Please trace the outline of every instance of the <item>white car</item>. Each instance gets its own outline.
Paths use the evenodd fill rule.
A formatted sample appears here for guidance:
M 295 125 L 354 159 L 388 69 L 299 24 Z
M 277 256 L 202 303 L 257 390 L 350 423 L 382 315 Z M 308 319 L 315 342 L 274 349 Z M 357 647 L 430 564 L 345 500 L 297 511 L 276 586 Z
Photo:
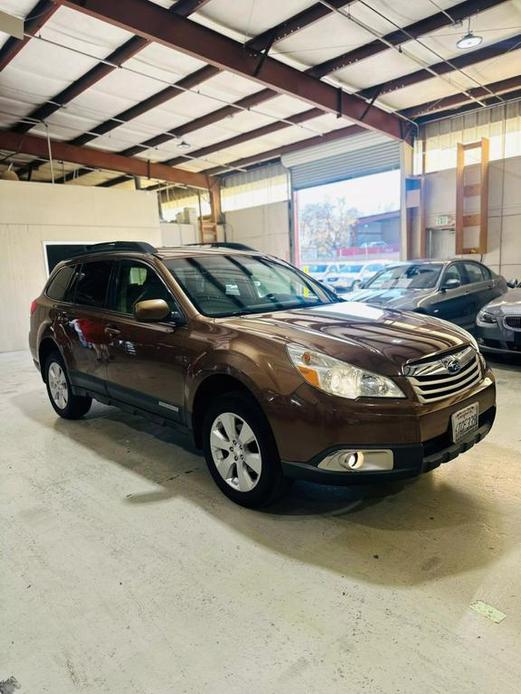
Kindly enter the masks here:
M 389 261 L 381 261 L 341 263 L 337 264 L 336 268 L 325 276 L 324 283 L 339 293 L 353 291 L 359 288 L 363 282 L 372 278 L 376 273 L 385 268 Z
M 318 263 L 304 264 L 302 267 L 303 271 L 310 275 L 315 279 L 319 281 L 324 281 L 326 276 L 330 273 L 336 272 L 338 267 L 337 263 L 320 262 Z

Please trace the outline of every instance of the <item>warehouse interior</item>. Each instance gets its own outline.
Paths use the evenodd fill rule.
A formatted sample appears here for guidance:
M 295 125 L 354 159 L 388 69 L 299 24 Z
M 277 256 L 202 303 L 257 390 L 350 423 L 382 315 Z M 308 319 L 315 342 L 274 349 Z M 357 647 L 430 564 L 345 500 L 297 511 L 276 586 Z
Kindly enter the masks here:
M 521 362 L 521 0 L 242 0 L 0 0 L 0 361 L 2 569 L 0 573 L 0 694 L 19 692 L 274 692 L 514 692 L 520 690 L 521 446 L 518 432 Z M 297 478 L 286 496 L 255 510 L 231 502 L 214 485 L 196 436 L 96 398 L 82 420 L 61 419 L 49 404 L 44 362 L 37 364 L 42 330 L 33 311 L 63 261 L 87 257 L 95 244 L 149 244 L 160 254 L 227 253 L 226 248 L 291 265 L 356 314 L 368 305 L 390 324 L 400 322 L 399 311 L 445 323 L 416 323 L 410 342 L 454 326 L 479 355 L 480 372 L 495 393 L 493 426 L 448 462 L 412 479 L 361 480 L 342 487 Z M 415 284 L 395 274 L 389 289 L 383 279 L 405 268 L 419 274 L 435 267 L 440 285 Z M 294 334 L 294 318 L 283 313 L 274 343 Z M 300 324 L 314 349 L 329 327 Z M 260 340 L 270 316 L 251 323 L 250 340 Z M 283 390 L 265 395 L 282 421 Z M 143 361 L 125 362 L 137 385 Z M 399 335 L 382 348 L 383 357 L 401 348 Z M 456 267 L 462 278 L 444 286 L 444 273 Z M 237 303 L 239 288 L 231 281 L 225 292 Z M 223 338 L 217 348 L 234 351 L 233 339 Z M 396 409 L 396 430 L 409 426 Z M 294 395 L 290 420 L 301 418 Z M 226 319 L 207 321 L 210 334 Z M 178 354 L 188 374 L 197 369 Z M 200 342 L 198 359 L 211 349 Z M 365 343 L 361 332 L 348 340 Z M 318 439 L 327 427 L 316 423 Z

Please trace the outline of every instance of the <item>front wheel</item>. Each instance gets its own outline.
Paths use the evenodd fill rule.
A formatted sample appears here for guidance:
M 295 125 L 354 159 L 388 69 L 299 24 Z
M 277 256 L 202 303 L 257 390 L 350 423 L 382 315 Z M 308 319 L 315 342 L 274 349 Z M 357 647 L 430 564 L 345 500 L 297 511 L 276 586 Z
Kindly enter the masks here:
M 47 359 L 45 366 L 45 380 L 47 388 L 48 396 L 52 406 L 59 416 L 66 419 L 78 419 L 88 412 L 91 406 L 92 400 L 89 396 L 78 396 L 73 394 L 71 387 L 61 355 L 57 352 L 53 352 Z
M 207 409 L 203 426 L 203 449 L 210 472 L 214 480 L 224 494 L 238 504 L 252 508 L 265 506 L 273 502 L 285 492 L 290 483 L 283 477 L 279 457 L 270 427 L 263 413 L 253 399 L 241 393 L 233 393 L 222 397 Z

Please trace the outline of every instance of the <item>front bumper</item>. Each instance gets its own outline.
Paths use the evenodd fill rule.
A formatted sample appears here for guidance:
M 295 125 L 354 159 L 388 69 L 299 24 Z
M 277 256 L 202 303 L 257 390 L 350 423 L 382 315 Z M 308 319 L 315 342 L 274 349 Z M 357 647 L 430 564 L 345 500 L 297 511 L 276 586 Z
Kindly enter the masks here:
M 500 323 L 492 324 L 487 324 L 479 323 L 476 328 L 475 333 L 476 338 L 482 350 L 490 353 L 505 354 L 516 354 L 521 355 L 521 333 L 507 328 Z
M 497 407 L 493 406 L 480 415 L 478 429 L 470 434 L 457 444 L 452 443 L 449 427 L 445 433 L 419 444 L 401 445 L 357 445 L 358 449 L 387 448 L 393 451 L 395 465 L 392 470 L 380 471 L 351 471 L 339 472 L 318 468 L 320 461 L 333 452 L 347 446 L 338 446 L 323 451 L 307 463 L 282 461 L 284 475 L 290 478 L 325 484 L 338 485 L 368 484 L 416 477 L 454 459 L 480 441 L 488 434 L 494 422 Z

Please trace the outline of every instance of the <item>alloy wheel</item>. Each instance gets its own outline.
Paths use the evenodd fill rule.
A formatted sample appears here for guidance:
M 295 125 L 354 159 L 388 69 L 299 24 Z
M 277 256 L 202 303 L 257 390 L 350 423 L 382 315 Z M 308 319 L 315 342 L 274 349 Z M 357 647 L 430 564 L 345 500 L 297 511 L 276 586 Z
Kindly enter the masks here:
M 61 365 L 56 362 L 51 362 L 48 371 L 49 390 L 52 398 L 57 407 L 62 410 L 66 408 L 68 403 L 68 386 L 64 371 Z
M 242 492 L 249 492 L 258 484 L 262 469 L 262 458 L 258 441 L 250 425 L 241 417 L 235 413 L 225 412 L 216 417 L 211 427 L 210 434 L 210 445 L 213 462 L 222 478 L 233 488 Z

